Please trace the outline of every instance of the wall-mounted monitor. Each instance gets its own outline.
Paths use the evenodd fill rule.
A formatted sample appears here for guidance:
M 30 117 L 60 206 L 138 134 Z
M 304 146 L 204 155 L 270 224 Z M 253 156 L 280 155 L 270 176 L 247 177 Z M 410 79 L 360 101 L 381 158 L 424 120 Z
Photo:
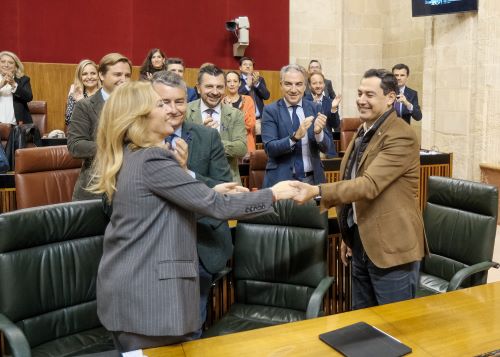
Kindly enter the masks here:
M 412 17 L 424 16 L 428 16 L 452 13 L 471 11 L 477 11 L 478 7 L 478 0 L 412 0 Z

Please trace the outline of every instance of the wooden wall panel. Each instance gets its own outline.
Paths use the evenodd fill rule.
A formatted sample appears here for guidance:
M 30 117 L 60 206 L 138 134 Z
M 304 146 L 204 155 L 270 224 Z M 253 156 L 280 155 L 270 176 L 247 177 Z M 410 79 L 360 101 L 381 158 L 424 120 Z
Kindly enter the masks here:
M 55 129 L 59 129 L 64 130 L 64 116 L 66 105 L 66 100 L 69 88 L 73 80 L 76 67 L 75 64 L 28 63 L 24 62 L 25 74 L 30 77 L 34 100 L 42 100 L 47 101 L 47 127 L 49 132 Z
M 77 64 L 42 63 L 26 62 L 24 64 L 26 73 L 31 79 L 31 84 L 33 92 L 34 100 L 43 100 L 47 101 L 48 118 L 48 131 L 56 129 L 64 130 L 64 117 L 68 92 L 73 79 Z M 279 81 L 279 71 L 261 71 L 261 75 L 265 78 L 267 86 L 271 93 L 271 98 L 266 103 L 270 103 L 276 100 L 280 97 Z M 188 86 L 194 86 L 196 83 L 198 68 L 187 68 L 185 75 Z M 139 75 L 139 66 L 133 66 L 132 80 L 137 80 Z

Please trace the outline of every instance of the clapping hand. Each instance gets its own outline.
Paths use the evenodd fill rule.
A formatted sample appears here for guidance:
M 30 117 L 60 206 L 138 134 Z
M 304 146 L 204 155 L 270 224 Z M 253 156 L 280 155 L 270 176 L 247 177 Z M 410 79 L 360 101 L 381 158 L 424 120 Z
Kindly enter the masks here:
M 260 78 L 260 73 L 256 71 L 257 72 L 253 72 L 252 75 L 253 81 L 253 85 L 256 86 L 259 84 Z
M 295 133 L 295 138 L 297 139 L 301 139 L 306 135 L 308 128 L 312 125 L 314 118 L 313 116 L 309 116 L 304 119 Z
M 404 105 L 408 107 L 409 103 L 410 104 L 407 100 L 406 96 L 402 93 L 397 96 L 397 101 L 404 104 Z
M 314 120 L 314 133 L 317 135 L 321 133 L 321 132 L 324 128 L 326 126 L 327 118 L 323 113 L 318 113 L 318 117 L 317 115 L 315 122 Z
M 215 186 L 212 188 L 217 192 L 223 194 L 235 194 L 243 192 L 249 192 L 248 188 L 241 186 L 234 182 L 230 182 L 226 183 L 222 183 Z
M 74 101 L 79 101 L 84 98 L 83 91 L 80 87 L 75 87 L 74 91 L 73 92 L 73 98 L 76 100 Z
M 338 111 L 338 107 L 342 99 L 342 95 L 341 94 L 337 94 L 334 99 L 333 99 L 331 108 L 331 112 L 334 113 Z
M 292 197 L 294 201 L 295 201 L 300 204 L 302 204 L 306 202 L 319 195 L 319 187 L 314 185 L 312 185 L 298 181 L 291 181 L 290 185 L 294 188 L 295 188 L 297 193 Z
M 203 125 L 208 127 L 216 129 L 219 125 L 217 121 L 215 121 L 210 115 L 203 120 Z
M 15 86 L 15 82 L 12 74 L 8 73 L 4 73 L 3 76 L 3 77 L 0 83 L 0 88 L 4 87 L 5 85 L 9 84 L 13 87 Z
M 2 88 L 7 84 L 7 80 L 5 75 L 3 75 L 1 80 L 0 81 L 0 88 Z

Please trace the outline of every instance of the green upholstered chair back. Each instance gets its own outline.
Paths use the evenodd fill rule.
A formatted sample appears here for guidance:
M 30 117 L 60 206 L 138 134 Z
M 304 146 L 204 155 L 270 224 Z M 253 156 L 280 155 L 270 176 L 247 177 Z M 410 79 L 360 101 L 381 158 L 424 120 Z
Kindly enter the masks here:
M 0 312 L 17 325 L 25 335 L 32 348 L 56 339 L 100 326 L 96 311 L 96 281 L 98 265 L 101 257 L 103 236 L 108 220 L 102 209 L 100 200 L 68 203 L 25 209 L 0 215 Z
M 326 250 L 327 246 L 328 222 L 327 213 L 320 214 L 317 206 L 313 203 L 302 205 L 295 204 L 291 201 L 280 201 L 275 204 L 277 215 L 267 215 L 244 221 L 239 221 L 236 229 L 234 255 L 234 274 L 236 289 L 236 303 L 262 305 L 279 307 L 305 311 L 311 295 L 322 279 L 327 276 Z
M 498 192 L 496 187 L 480 183 L 442 177 L 430 177 L 428 183 L 427 203 L 424 212 L 425 229 L 431 255 L 423 259 L 422 271 L 449 282 L 456 272 L 463 268 L 482 262 L 492 260 L 497 223 L 498 205 Z M 476 274 L 464 281 L 461 286 L 466 287 L 485 283 L 487 278 L 487 270 Z

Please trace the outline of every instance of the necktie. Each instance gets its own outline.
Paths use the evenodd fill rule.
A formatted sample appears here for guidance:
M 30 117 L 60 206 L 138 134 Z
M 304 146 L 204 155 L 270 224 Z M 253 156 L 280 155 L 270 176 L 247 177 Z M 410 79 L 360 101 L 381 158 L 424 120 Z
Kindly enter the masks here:
M 403 103 L 396 100 L 394 103 L 394 107 L 398 116 L 398 117 L 402 117 L 402 109 L 403 109 L 402 105 Z M 403 93 L 405 92 L 400 90 L 399 95 L 405 94 Z
M 401 108 L 400 104 L 402 104 L 396 100 L 393 105 L 398 117 L 401 117 Z
M 206 108 L 205 113 L 207 113 L 207 117 L 211 117 L 215 112 L 215 110 L 211 108 L 208 109 L 207 110 Z
M 178 136 L 174 133 L 170 135 L 165 139 L 165 142 L 170 144 L 170 149 L 175 149 L 175 141 L 174 139 Z
M 294 164 L 295 174 L 297 178 L 304 178 L 304 168 L 302 154 L 302 140 L 300 140 L 295 144 L 294 153 Z M 294 104 L 292 114 L 292 128 L 295 133 L 298 130 L 300 125 L 300 120 L 297 114 L 297 105 Z

